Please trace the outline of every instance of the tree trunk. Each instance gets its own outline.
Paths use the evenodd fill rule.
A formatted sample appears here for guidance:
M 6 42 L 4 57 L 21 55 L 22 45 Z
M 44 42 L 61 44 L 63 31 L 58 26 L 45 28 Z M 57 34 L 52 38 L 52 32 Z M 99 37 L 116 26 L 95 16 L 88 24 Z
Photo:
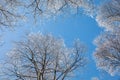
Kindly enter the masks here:
M 40 72 L 38 72 L 37 76 L 37 80 L 42 80 L 40 76 Z

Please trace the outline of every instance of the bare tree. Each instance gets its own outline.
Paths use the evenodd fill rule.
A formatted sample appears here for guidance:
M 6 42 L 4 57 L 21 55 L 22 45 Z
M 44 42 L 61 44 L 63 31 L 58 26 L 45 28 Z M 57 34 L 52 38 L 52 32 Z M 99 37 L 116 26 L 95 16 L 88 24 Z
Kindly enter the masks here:
M 0 3 L 0 28 L 9 27 L 14 27 L 12 26 L 16 24 L 15 23 L 17 22 L 17 20 L 22 18 L 22 14 L 18 12 L 20 12 L 19 9 L 20 11 L 19 7 L 23 5 L 22 4 L 20 1 L 16 0 L 1 0 Z
M 106 32 L 103 34 L 99 36 L 98 37 L 95 41 L 95 43 L 97 46 L 96 50 L 94 54 L 96 61 L 97 67 L 100 69 L 102 69 L 108 72 L 109 74 L 114 75 L 120 75 L 120 30 L 119 28 L 113 32 Z
M 28 4 L 27 4 L 29 9 L 32 10 L 32 11 L 34 15 L 34 16 L 39 15 L 43 15 L 47 16 L 45 15 L 49 16 L 58 14 L 65 11 L 70 11 L 74 9 L 74 11 L 76 11 L 80 8 L 82 7 L 83 8 L 87 10 L 85 11 L 91 12 L 89 11 L 93 9 L 93 1 L 91 0 L 30 0 Z
M 106 28 L 108 30 L 112 30 L 116 27 L 120 27 L 120 0 L 107 0 L 107 1 L 101 4 L 98 8 L 96 19 L 99 25 Z
M 109 31 L 106 31 L 95 40 L 95 43 L 97 46 L 96 50 L 94 54 L 98 68 L 102 69 L 108 72 L 109 74 L 114 75 L 120 75 L 120 1 L 118 0 L 109 0 L 107 1 L 99 7 L 96 19 L 100 26 L 104 27 Z
M 0 3 L 0 26 L 1 28 L 6 27 L 13 26 L 18 19 L 21 19 L 21 15 L 23 18 L 23 14 L 25 16 L 26 13 L 33 14 L 35 18 L 39 16 L 43 16 L 46 17 L 55 15 L 60 13 L 64 11 L 70 11 L 72 9 L 77 10 L 81 7 L 85 7 L 83 8 L 87 10 L 85 11 L 91 12 L 89 11 L 93 9 L 93 7 L 92 0 L 24 0 L 26 1 L 22 0 L 1 0 Z
M 58 39 L 49 34 L 47 35 L 43 35 L 39 33 L 35 34 L 30 34 L 27 38 L 26 40 L 22 41 L 16 43 L 16 47 L 11 50 L 8 54 L 7 60 L 3 66 L 4 66 L 3 70 L 5 74 L 4 78 L 12 80 L 66 80 L 68 77 L 73 76 L 73 75 L 77 68 L 84 67 L 84 66 L 86 63 L 86 59 L 84 55 L 86 54 L 84 54 L 86 51 L 86 47 L 77 40 L 75 41 L 74 46 L 73 48 L 67 48 L 62 39 Z

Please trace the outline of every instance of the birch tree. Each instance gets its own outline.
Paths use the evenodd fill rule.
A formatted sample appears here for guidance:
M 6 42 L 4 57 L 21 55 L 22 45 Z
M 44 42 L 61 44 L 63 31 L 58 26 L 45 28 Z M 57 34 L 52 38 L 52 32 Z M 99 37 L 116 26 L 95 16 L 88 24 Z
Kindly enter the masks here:
M 36 34 L 31 34 L 26 37 L 28 38 L 22 41 L 18 42 L 17 41 L 15 48 L 14 48 L 7 54 L 8 56 L 6 62 L 5 60 L 3 71 L 5 75 L 3 80 L 6 78 L 6 79 L 13 80 L 66 80 L 71 76 L 73 76 L 76 72 L 77 69 L 85 66 L 86 64 L 86 60 L 85 55 L 86 49 L 85 45 L 84 45 L 77 40 L 74 42 L 74 46 L 71 48 L 66 47 L 63 40 L 61 39 L 56 38 L 49 34 L 45 35 L 38 33 Z

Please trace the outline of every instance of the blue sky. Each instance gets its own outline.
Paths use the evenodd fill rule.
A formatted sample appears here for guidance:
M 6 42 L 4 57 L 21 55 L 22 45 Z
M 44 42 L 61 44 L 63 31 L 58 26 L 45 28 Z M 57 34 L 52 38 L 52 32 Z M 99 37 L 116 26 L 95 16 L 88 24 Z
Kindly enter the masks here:
M 93 43 L 93 40 L 104 30 L 99 27 L 98 26 L 95 20 L 83 14 L 74 14 L 66 17 L 62 16 L 56 17 L 56 19 L 45 20 L 41 22 L 39 20 L 35 25 L 32 18 L 26 23 L 21 23 L 19 27 L 15 28 L 15 31 L 11 31 L 7 30 L 3 31 L 0 31 L 0 35 L 4 35 L 2 37 L 3 42 L 4 40 L 4 44 L 5 45 L 1 46 L 0 53 L 1 51 L 0 60 L 4 60 L 6 52 L 7 53 L 12 47 L 13 49 L 14 44 L 13 43 L 14 41 L 18 41 L 24 39 L 24 37 L 27 33 L 34 32 L 50 33 L 57 37 L 62 37 L 67 45 L 70 46 L 71 46 L 74 39 L 78 39 L 79 38 L 88 48 L 88 52 L 86 53 L 89 60 L 87 66 L 84 68 L 83 68 L 82 72 L 78 72 L 78 74 L 72 79 L 75 80 L 91 80 L 92 77 L 97 77 L 101 80 L 115 80 L 118 78 L 114 77 L 113 77 L 106 73 L 105 72 L 103 73 L 98 70 L 97 70 L 93 56 L 93 53 L 95 49 L 95 47 Z M 98 1 L 100 0 L 96 0 Z
M 24 39 L 24 37 L 27 33 L 34 32 L 50 33 L 57 37 L 62 37 L 67 45 L 70 46 L 71 46 L 74 39 L 78 39 L 79 38 L 88 48 L 88 52 L 86 53 L 88 58 L 89 59 L 88 64 L 85 68 L 83 68 L 82 72 L 78 72 L 78 76 L 77 74 L 73 79 L 74 80 L 91 80 L 92 77 L 97 77 L 101 79 L 99 80 L 116 80 L 116 77 L 111 77 L 109 74 L 105 73 L 104 74 L 101 72 L 97 70 L 93 57 L 93 53 L 95 49 L 95 47 L 93 43 L 93 41 L 103 30 L 99 27 L 98 26 L 95 20 L 85 15 L 81 14 L 80 15 L 76 14 L 77 15 L 70 15 L 66 17 L 61 16 L 56 18 L 55 20 L 49 20 L 41 22 L 41 23 L 39 22 L 35 24 L 33 23 L 32 19 L 27 23 L 21 24 L 21 27 L 15 28 L 15 31 L 11 31 L 7 30 L 5 31 L 1 31 L 1 35 L 3 35 L 2 40 L 4 41 L 4 45 L 1 47 L 0 52 L 1 50 L 1 55 L 0 59 L 3 60 L 5 56 L 6 53 L 13 47 L 13 43 L 14 41 L 18 41 Z

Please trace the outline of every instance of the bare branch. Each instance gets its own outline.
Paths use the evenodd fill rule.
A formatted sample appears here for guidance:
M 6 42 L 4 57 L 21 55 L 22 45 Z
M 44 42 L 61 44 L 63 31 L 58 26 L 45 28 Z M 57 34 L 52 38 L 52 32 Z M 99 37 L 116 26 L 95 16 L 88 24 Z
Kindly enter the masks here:
M 8 57 L 8 62 L 5 63 L 7 70 L 4 71 L 8 74 L 6 74 L 7 77 L 12 78 L 9 74 L 12 74 L 13 78 L 14 76 L 13 80 L 15 79 L 26 80 L 30 79 L 31 80 L 48 80 L 49 77 L 49 80 L 63 80 L 67 79 L 68 75 L 70 75 L 70 73 L 74 72 L 77 68 L 84 67 L 86 59 L 85 60 L 85 56 L 83 56 L 85 52 L 85 48 L 84 45 L 80 44 L 78 40 L 76 43 L 77 45 L 74 46 L 74 48 L 67 48 L 64 43 L 63 40 L 55 38 L 51 35 L 50 34 L 46 35 L 43 35 L 39 33 L 37 34 L 32 34 L 28 36 L 26 41 L 22 41 L 17 43 L 15 48 L 9 52 Z M 9 70 L 8 72 L 6 71 Z

